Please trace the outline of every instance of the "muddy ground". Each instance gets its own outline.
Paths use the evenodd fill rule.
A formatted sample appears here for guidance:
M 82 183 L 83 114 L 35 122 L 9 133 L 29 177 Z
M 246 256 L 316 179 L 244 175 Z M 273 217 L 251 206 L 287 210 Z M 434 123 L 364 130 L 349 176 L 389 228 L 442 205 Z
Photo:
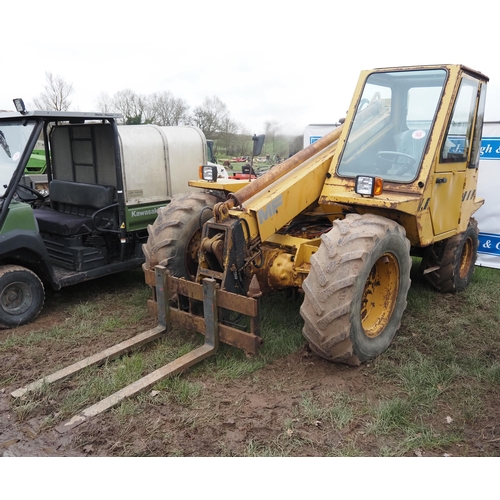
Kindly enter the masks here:
M 387 396 L 397 394 L 399 389 L 395 384 L 381 384 L 374 372 L 377 362 L 354 368 L 331 364 L 310 353 L 305 344 L 291 355 L 273 362 L 251 374 L 235 380 L 220 380 L 215 377 L 189 373 L 184 375 L 201 387 L 196 399 L 188 405 L 168 398 L 161 391 L 151 392 L 136 400 L 133 412 L 113 410 L 96 417 L 66 433 L 60 434 L 55 430 L 58 414 L 57 401 L 46 401 L 41 409 L 25 419 L 15 409 L 10 393 L 21 386 L 83 357 L 94 353 L 155 325 L 156 320 L 149 318 L 134 329 L 120 330 L 100 340 L 94 338 L 82 343 L 66 343 L 62 349 L 54 350 L 53 345 L 43 343 L 0 351 L 0 413 L 0 456 L 69 456 L 73 457 L 94 456 L 104 457 L 123 456 L 189 456 L 203 457 L 226 456 L 326 456 L 349 455 L 378 456 L 398 449 L 398 434 L 381 434 L 367 432 L 366 408 Z M 407 456 L 500 456 L 500 403 L 497 392 L 485 398 L 482 414 L 471 422 L 449 422 L 453 409 L 444 401 L 432 415 L 425 416 L 426 423 L 437 435 L 450 433 L 450 426 L 456 425 L 462 438 L 443 447 L 437 445 L 428 449 L 410 448 L 402 453 Z M 48 292 L 45 308 L 34 324 L 15 329 L 16 334 L 63 323 L 70 308 L 79 301 L 90 285 L 83 284 L 61 292 Z M 350 397 L 354 414 L 346 426 L 333 425 L 324 415 L 307 412 L 304 401 L 315 402 L 317 407 L 328 407 L 337 392 Z M 93 285 L 92 292 L 109 293 L 110 279 Z M 14 330 L 2 330 L 0 340 L 6 340 Z

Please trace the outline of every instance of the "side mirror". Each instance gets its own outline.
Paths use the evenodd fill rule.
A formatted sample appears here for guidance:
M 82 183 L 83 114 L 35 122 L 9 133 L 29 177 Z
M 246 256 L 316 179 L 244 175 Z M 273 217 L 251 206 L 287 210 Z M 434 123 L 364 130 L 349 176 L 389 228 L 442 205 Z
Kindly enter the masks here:
M 253 151 L 252 156 L 256 156 L 260 155 L 264 144 L 265 136 L 264 134 L 258 135 L 258 136 L 254 134 L 252 138 L 253 142 L 254 142 L 253 147 Z

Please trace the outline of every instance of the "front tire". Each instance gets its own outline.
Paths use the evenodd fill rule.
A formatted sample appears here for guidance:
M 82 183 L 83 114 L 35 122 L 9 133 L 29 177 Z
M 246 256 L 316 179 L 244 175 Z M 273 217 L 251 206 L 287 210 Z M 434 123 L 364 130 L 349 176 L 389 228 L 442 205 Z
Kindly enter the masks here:
M 303 285 L 305 296 L 300 312 L 305 322 L 303 333 L 313 351 L 327 360 L 354 365 L 373 359 L 385 351 L 389 346 L 400 325 L 410 284 L 410 271 L 412 262 L 410 256 L 410 245 L 403 227 L 391 220 L 375 215 L 353 215 L 334 222 L 332 229 L 321 237 L 322 241 L 318 250 L 311 258 L 311 270 Z
M 148 232 L 149 236 L 147 242 L 143 247 L 145 258 L 144 269 L 152 269 L 157 265 L 165 266 L 172 276 L 185 278 L 194 281 L 196 277 L 198 262 L 198 252 L 201 242 L 201 228 L 204 223 L 213 216 L 213 208 L 216 203 L 221 201 L 217 196 L 203 192 L 191 192 L 191 193 L 175 196 L 169 204 L 163 210 L 159 211 L 158 216 L 153 225 L 148 225 Z
M 36 274 L 30 270 L 21 266 L 13 265 L 0 266 L 0 326 L 7 328 L 12 328 L 32 322 L 39 314 L 43 306 L 45 298 L 45 294 L 43 284 Z

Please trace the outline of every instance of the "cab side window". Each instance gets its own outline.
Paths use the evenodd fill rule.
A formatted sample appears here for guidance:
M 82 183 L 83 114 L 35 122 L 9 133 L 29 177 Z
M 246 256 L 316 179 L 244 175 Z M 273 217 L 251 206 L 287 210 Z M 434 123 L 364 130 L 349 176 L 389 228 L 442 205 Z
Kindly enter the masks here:
M 447 163 L 454 162 L 465 162 L 468 158 L 472 140 L 472 132 L 478 92 L 478 81 L 464 77 L 461 83 L 458 95 L 450 122 L 448 126 L 446 139 L 441 150 L 441 162 Z

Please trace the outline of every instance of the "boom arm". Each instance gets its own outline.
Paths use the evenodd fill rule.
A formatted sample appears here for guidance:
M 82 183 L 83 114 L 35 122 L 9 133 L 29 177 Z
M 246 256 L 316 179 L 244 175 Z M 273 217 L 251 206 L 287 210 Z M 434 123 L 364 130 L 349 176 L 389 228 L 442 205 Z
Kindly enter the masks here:
M 219 280 L 223 289 L 241 294 L 248 290 L 250 276 L 243 270 L 252 262 L 258 269 L 264 262 L 261 244 L 318 200 L 341 132 L 341 126 L 336 129 L 235 193 L 231 193 L 226 201 L 214 206 L 214 219 L 204 224 L 200 248 L 197 277 L 197 282 L 206 277 Z
M 254 196 L 262 192 L 272 184 L 323 150 L 337 141 L 340 135 L 343 126 L 340 126 L 285 161 L 262 176 L 235 193 L 228 194 L 228 200 L 217 204 L 214 208 L 214 215 L 216 222 L 221 222 L 229 217 L 229 210 L 235 207 L 240 206 Z

